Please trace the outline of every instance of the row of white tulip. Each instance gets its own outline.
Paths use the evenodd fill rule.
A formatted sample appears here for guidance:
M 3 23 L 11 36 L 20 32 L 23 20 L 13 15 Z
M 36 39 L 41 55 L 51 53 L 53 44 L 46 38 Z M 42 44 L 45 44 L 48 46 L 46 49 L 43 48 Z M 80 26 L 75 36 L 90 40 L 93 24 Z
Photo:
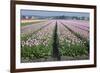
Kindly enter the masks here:
M 65 40 L 67 42 L 73 44 L 77 44 L 83 42 L 70 31 L 66 28 L 65 29 L 65 25 L 64 27 L 59 21 L 58 23 L 58 27 L 59 37 L 60 35 L 59 40 L 60 38 L 59 42 L 61 43 Z
M 36 33 L 31 35 L 33 36 L 29 37 L 27 41 L 24 41 L 24 39 L 21 43 L 22 46 L 26 46 L 24 45 L 29 46 L 31 47 L 32 46 L 36 46 L 42 44 L 46 46 L 47 46 L 49 42 L 52 38 L 53 32 L 55 26 L 55 22 L 52 22 L 52 23 L 39 31 Z

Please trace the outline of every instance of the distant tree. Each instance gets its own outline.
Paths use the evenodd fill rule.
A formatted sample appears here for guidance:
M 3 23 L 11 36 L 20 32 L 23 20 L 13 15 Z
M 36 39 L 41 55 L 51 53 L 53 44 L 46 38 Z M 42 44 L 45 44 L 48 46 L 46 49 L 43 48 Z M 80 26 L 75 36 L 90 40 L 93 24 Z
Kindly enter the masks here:
M 80 19 L 83 20 L 85 20 L 85 17 L 82 16 Z

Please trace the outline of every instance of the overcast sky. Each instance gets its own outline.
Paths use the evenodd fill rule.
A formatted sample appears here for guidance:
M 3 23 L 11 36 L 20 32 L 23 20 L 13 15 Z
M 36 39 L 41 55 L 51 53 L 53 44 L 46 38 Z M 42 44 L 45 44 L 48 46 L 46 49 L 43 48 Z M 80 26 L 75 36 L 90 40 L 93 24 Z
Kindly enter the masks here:
M 49 11 L 35 10 L 21 10 L 21 15 L 30 15 L 35 16 L 33 15 L 38 16 L 62 16 L 60 15 L 69 16 L 82 16 L 89 17 L 89 13 L 85 13 L 81 12 L 82 13 L 78 12 L 71 12 L 57 11 Z

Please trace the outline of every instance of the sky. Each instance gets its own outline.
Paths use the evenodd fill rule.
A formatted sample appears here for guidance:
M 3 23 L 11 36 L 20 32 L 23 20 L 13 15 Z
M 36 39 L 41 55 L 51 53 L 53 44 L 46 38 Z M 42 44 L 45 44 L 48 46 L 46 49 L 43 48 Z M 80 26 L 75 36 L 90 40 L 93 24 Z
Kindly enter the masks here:
M 78 12 L 73 12 L 59 11 L 50 11 L 36 10 L 21 10 L 21 15 L 26 15 L 39 16 L 63 16 L 61 15 L 68 16 L 80 16 L 89 17 L 89 13 L 85 13 L 81 12 L 82 13 Z

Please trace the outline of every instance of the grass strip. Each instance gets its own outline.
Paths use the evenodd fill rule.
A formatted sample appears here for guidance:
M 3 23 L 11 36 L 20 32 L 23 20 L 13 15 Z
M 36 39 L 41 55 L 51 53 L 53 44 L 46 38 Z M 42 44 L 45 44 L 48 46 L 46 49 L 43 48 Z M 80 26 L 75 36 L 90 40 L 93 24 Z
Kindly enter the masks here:
M 29 22 L 21 23 L 21 26 L 24 26 L 37 23 L 43 22 L 45 21 L 38 21 L 34 22 Z

